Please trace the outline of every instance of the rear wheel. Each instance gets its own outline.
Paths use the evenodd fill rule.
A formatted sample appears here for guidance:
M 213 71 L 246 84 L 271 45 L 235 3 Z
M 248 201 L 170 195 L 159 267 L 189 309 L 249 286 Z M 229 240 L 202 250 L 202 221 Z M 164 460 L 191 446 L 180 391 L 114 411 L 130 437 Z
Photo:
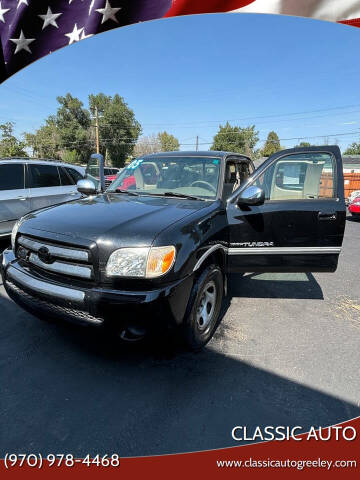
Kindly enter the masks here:
M 194 284 L 185 316 L 182 328 L 182 334 L 185 345 L 188 349 L 195 351 L 201 349 L 211 338 L 216 328 L 219 318 L 223 297 L 224 286 L 223 275 L 220 269 L 217 265 L 210 265 L 204 269 Z

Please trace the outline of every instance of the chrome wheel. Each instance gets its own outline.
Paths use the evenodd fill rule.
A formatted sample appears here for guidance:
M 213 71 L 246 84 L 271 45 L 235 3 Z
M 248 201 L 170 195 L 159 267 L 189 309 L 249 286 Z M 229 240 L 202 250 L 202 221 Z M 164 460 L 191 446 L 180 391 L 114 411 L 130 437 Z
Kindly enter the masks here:
M 216 283 L 212 280 L 205 285 L 202 293 L 196 313 L 196 320 L 199 331 L 204 331 L 211 323 L 214 313 L 216 304 L 217 296 Z

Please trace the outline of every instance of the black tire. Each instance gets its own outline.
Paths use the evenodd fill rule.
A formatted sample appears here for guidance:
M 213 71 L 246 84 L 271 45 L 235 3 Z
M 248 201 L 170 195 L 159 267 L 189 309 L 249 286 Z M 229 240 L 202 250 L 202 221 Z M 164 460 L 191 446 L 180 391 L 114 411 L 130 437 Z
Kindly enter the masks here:
M 216 265 L 210 265 L 204 269 L 196 280 L 191 292 L 189 301 L 182 326 L 182 339 L 185 346 L 188 350 L 195 351 L 199 350 L 205 346 L 212 337 L 216 329 L 218 322 L 222 304 L 224 291 L 224 283 L 223 274 L 220 268 Z M 214 301 L 210 300 L 214 294 Z

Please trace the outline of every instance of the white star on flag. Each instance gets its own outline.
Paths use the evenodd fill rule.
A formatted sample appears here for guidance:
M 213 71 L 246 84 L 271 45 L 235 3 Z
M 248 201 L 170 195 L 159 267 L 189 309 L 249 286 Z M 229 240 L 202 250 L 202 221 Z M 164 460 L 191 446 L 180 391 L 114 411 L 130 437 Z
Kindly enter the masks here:
M 9 39 L 16 44 L 16 48 L 15 53 L 16 54 L 22 50 L 26 50 L 27 52 L 32 53 L 29 47 L 29 44 L 36 40 L 34 39 L 26 39 L 24 35 L 22 29 L 21 32 L 19 39 Z
M 94 6 L 95 0 L 91 0 L 91 3 L 89 9 L 89 15 L 90 15 Z
M 18 0 L 17 10 L 22 4 L 24 4 L 28 6 L 28 0 Z
M 8 12 L 11 9 L 3 9 L 2 7 L 2 3 L 0 0 L 0 21 L 4 23 L 5 23 L 4 14 Z
M 85 34 L 85 30 L 84 28 L 80 36 L 80 40 L 85 40 L 83 39 L 89 38 L 93 36 L 93 34 L 89 34 L 87 35 Z
M 42 29 L 43 31 L 47 26 L 51 25 L 57 28 L 59 28 L 56 21 L 57 18 L 63 14 L 61 13 L 59 13 L 53 14 L 50 7 L 48 7 L 47 13 L 44 15 L 38 15 L 40 18 L 44 20 L 44 23 Z
M 96 9 L 96 11 L 103 15 L 103 16 L 101 24 L 105 23 L 106 21 L 110 19 L 116 22 L 117 23 L 119 23 L 115 15 L 120 9 L 121 11 L 121 7 L 116 8 L 112 8 L 110 4 L 109 0 L 106 0 L 106 3 L 105 8 L 101 9 Z
M 90 15 L 92 10 L 94 6 L 95 0 L 91 0 L 90 6 L 89 9 L 89 15 Z M 75 0 L 69 0 L 69 6 L 73 1 Z M 84 1 L 82 0 L 81 0 L 82 2 Z
M 84 27 L 83 27 L 79 29 L 77 28 L 77 24 L 75 24 L 74 27 L 73 31 L 66 34 L 64 35 L 67 36 L 69 39 L 69 45 L 73 44 L 72 43 L 80 41 L 81 39 L 80 35 L 81 35 L 84 29 Z

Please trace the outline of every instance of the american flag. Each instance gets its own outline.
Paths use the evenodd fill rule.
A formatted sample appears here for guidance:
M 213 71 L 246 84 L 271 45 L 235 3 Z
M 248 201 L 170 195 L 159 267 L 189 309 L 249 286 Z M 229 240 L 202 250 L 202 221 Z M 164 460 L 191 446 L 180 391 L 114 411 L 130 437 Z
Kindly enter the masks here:
M 226 12 L 263 13 L 272 13 L 301 16 L 341 22 L 360 27 L 360 0 L 354 0 L 0 0 L 0 83 L 5 80 L 23 67 L 56 50 L 110 29 L 143 21 L 166 17 L 200 13 Z

